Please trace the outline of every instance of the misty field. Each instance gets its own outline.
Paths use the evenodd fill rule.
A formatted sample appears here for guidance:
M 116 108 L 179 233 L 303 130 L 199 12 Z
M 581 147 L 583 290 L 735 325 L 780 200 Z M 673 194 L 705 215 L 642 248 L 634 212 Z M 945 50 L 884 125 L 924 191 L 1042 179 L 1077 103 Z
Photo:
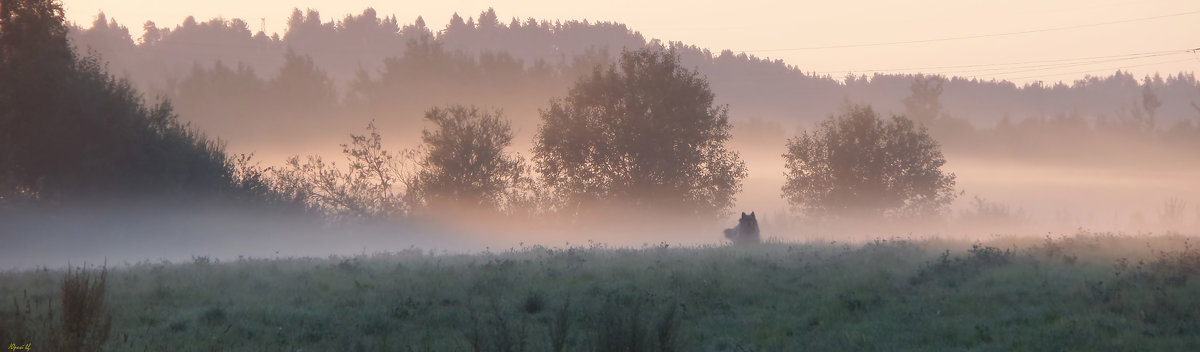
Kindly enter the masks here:
M 886 239 L 856 245 L 835 242 L 771 243 L 756 246 L 611 248 L 600 244 L 568 248 L 531 247 L 470 255 L 436 254 L 417 249 L 349 257 L 244 259 L 222 262 L 199 256 L 189 263 L 146 262 L 108 266 L 102 311 L 112 315 L 104 350 L 139 351 L 576 351 L 994 350 L 1195 350 L 1200 347 L 1200 279 L 1200 251 L 1179 235 L 1082 234 L 1039 238 L 996 237 L 980 243 L 930 239 Z M 106 320 L 101 314 L 86 327 L 64 328 L 62 292 L 68 290 L 65 270 L 40 269 L 0 273 L 0 342 L 32 345 L 33 351 L 83 333 L 95 340 Z M 100 281 L 98 268 L 89 265 L 92 285 Z

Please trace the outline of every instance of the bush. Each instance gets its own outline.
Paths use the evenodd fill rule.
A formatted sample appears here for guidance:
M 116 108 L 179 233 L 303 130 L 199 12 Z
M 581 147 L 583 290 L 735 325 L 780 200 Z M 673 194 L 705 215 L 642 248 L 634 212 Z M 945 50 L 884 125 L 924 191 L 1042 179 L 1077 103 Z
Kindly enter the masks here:
M 940 214 L 956 196 L 954 191 L 955 175 L 941 170 L 945 162 L 938 144 L 926 132 L 904 116 L 895 116 L 889 120 L 880 119 L 870 106 L 849 105 L 843 112 L 824 121 L 817 130 L 805 133 L 788 141 L 787 151 L 783 156 L 786 160 L 786 181 L 782 189 L 783 196 L 794 207 L 813 217 L 916 217 Z
M 310 207 L 322 211 L 335 220 L 349 220 L 393 217 L 407 214 L 409 209 L 404 198 L 404 190 L 411 188 L 411 177 L 406 175 L 399 159 L 382 147 L 382 138 L 373 122 L 367 125 L 368 135 L 351 135 L 351 144 L 341 144 L 349 165 L 344 171 L 334 163 L 326 163 L 320 156 L 309 156 L 302 164 L 299 157 L 290 157 L 284 167 L 269 170 L 272 186 L 276 192 L 292 199 L 296 199 Z
M 510 146 L 513 138 L 510 125 L 501 112 L 482 111 L 474 107 L 452 106 L 444 108 L 435 108 L 426 112 L 425 119 L 435 124 L 435 129 L 422 131 L 425 152 L 419 163 L 420 169 L 408 193 L 413 207 L 442 210 L 467 209 L 494 212 L 510 210 L 521 203 L 520 194 L 532 192 L 532 186 L 521 192 L 518 188 L 529 183 L 523 159 L 504 152 Z

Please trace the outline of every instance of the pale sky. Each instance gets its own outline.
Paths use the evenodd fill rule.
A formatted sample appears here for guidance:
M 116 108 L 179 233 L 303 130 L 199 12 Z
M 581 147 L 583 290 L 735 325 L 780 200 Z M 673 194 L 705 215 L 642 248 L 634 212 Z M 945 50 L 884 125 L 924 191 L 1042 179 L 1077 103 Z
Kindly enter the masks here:
M 216 0 L 171 2 L 140 0 L 65 0 L 68 20 L 88 27 L 100 10 L 129 28 L 133 37 L 140 37 L 143 22 L 151 19 L 160 27 L 174 27 L 190 14 L 202 21 L 215 17 L 242 18 L 257 32 L 261 18 L 266 18 L 267 31 L 283 34 L 287 17 L 293 8 L 318 10 L 325 21 L 363 12 L 366 7 L 374 7 L 381 16 L 395 14 L 401 23 L 410 23 L 420 14 L 431 28 L 443 29 L 453 12 L 471 18 L 492 6 L 503 24 L 515 17 L 554 20 L 582 19 L 621 22 L 648 38 L 683 42 L 715 51 L 730 49 L 783 60 L 808 72 L 818 72 L 840 78 L 851 72 L 870 75 L 875 69 L 884 72 L 923 72 L 989 79 L 1006 79 L 1021 83 L 1040 80 L 1048 82 L 1071 81 L 1090 75 L 1108 75 L 1121 67 L 1137 75 L 1200 71 L 1200 55 L 1189 50 L 1200 48 L 1200 2 L 1193 0 L 1132 1 L 1126 0 L 1023 0 L 1001 1 L 921 0 L 899 1 L 767 1 L 751 0 L 712 2 L 693 1 L 663 2 L 620 0 L 589 2 L 537 0 L 529 1 L 363 1 Z M 925 41 L 918 43 L 813 49 L 814 47 Z

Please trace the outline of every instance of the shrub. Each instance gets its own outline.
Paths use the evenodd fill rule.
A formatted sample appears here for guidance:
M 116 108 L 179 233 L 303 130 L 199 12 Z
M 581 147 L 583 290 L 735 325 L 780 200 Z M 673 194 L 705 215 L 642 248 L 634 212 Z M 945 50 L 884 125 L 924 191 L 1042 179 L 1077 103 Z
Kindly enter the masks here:
M 965 258 L 956 256 L 952 257 L 948 250 L 941 255 L 933 262 L 927 264 L 918 271 L 917 275 L 910 279 L 910 283 L 914 285 L 930 282 L 935 282 L 953 287 L 978 275 L 986 269 L 1001 267 L 1011 264 L 1016 257 L 1016 251 L 1012 249 L 1001 250 L 999 247 L 985 246 L 977 242 L 972 245 Z
M 352 143 L 341 145 L 348 164 L 347 169 L 341 169 L 334 162 L 326 163 L 320 156 L 310 156 L 302 163 L 299 157 L 290 157 L 284 167 L 271 170 L 273 186 L 277 192 L 299 200 L 312 208 L 319 209 L 335 220 L 347 220 L 381 218 L 403 215 L 408 211 L 403 192 L 412 186 L 404 183 L 410 180 L 397 157 L 383 148 L 381 136 L 373 122 L 367 126 L 368 135 L 351 135 Z
M 808 132 L 789 140 L 785 155 L 786 181 L 782 189 L 783 196 L 795 208 L 815 217 L 865 216 L 870 217 L 914 217 L 940 214 L 956 196 L 954 192 L 955 174 L 941 171 L 945 162 L 938 144 L 926 131 L 904 116 L 895 116 L 889 120 L 880 119 L 870 106 L 849 105 L 843 112 L 824 121 L 816 131 Z
M 420 170 L 408 191 L 411 206 L 436 210 L 450 210 L 461 209 L 491 211 L 510 210 L 521 201 L 510 197 L 521 193 L 513 193 L 528 176 L 525 172 L 524 160 L 505 152 L 505 148 L 510 147 L 513 137 L 509 121 L 503 117 L 502 111 L 482 111 L 478 108 L 455 105 L 444 108 L 434 108 L 426 112 L 425 119 L 435 124 L 437 128 L 421 132 L 425 152 L 419 163 Z
M 97 274 L 82 268 L 73 269 L 68 268 L 67 275 L 61 285 L 62 293 L 62 324 L 57 349 L 64 351 L 99 351 L 101 347 L 109 337 L 112 319 L 106 311 L 105 304 L 105 295 L 108 271 L 106 265 Z

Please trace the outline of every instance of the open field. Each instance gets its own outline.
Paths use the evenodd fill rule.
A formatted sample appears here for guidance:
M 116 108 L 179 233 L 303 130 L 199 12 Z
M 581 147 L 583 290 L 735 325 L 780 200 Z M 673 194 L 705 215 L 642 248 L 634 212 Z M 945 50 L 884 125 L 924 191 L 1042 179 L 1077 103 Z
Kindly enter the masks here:
M 569 248 L 533 247 L 470 255 L 436 255 L 417 249 L 350 257 L 213 260 L 201 256 L 188 263 L 145 262 L 108 267 L 104 304 L 112 322 L 104 350 L 123 351 L 652 351 L 921 350 L 1200 350 L 1200 253 L 1190 237 L 1175 235 L 1133 236 L 1083 233 L 1074 235 L 1040 238 L 997 237 L 981 243 L 928 239 L 886 239 L 861 244 L 823 243 L 772 243 L 747 248 L 652 246 L 638 249 L 592 246 Z M 0 272 L 0 342 L 44 348 L 73 334 L 62 318 L 64 270 L 42 269 Z M 90 271 L 93 285 L 100 272 Z

